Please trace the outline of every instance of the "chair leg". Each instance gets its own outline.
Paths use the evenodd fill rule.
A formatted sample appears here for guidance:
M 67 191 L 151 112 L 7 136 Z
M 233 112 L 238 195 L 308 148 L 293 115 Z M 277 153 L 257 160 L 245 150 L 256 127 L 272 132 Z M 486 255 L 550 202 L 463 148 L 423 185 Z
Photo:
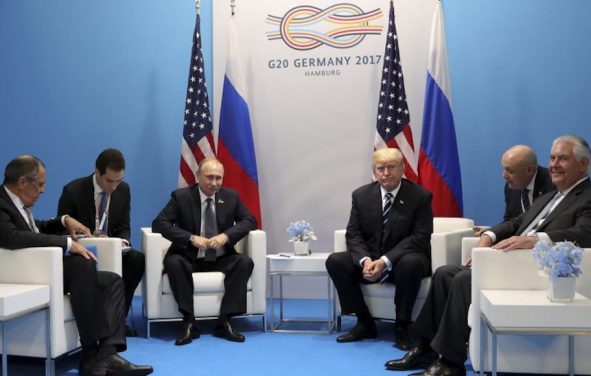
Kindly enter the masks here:
M 263 313 L 262 318 L 263 332 L 267 332 L 267 330 L 266 315 L 264 314 Z
M 342 316 L 340 315 L 338 315 L 337 318 L 337 327 L 336 325 L 337 332 L 340 332 L 341 330 L 341 320 Z

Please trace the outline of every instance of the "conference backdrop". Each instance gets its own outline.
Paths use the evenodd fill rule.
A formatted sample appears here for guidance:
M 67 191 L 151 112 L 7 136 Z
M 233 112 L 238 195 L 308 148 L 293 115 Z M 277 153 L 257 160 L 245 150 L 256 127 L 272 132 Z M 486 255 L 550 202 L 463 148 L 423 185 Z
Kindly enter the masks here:
M 126 179 L 132 187 L 133 242 L 139 246 L 139 227 L 149 225 L 177 185 L 182 123 L 195 14 L 193 1 L 152 2 L 140 1 L 0 1 L 0 159 L 2 166 L 19 154 L 34 153 L 46 162 L 48 170 L 47 190 L 33 210 L 41 219 L 55 215 L 60 189 L 67 181 L 92 172 L 96 155 L 106 147 L 120 148 L 127 157 Z M 263 224 L 269 235 L 269 252 L 288 249 L 286 225 L 296 219 L 308 219 L 317 229 L 319 240 L 313 243 L 313 250 L 331 250 L 333 230 L 346 226 L 352 189 L 370 180 L 369 164 L 373 141 L 381 63 L 370 57 L 383 54 L 385 35 L 368 35 L 356 46 L 339 50 L 326 44 L 302 53 L 288 46 L 284 40 L 268 38 L 278 28 L 272 17 L 282 17 L 299 3 L 324 9 L 340 1 L 272 1 L 236 0 L 236 21 L 249 97 L 260 187 Z M 587 21 L 591 3 L 584 0 L 501 0 L 497 1 L 449 0 L 443 2 L 447 36 L 453 110 L 458 143 L 463 186 L 464 214 L 482 225 L 500 221 L 503 206 L 500 156 L 505 149 L 517 143 L 530 144 L 538 153 L 542 164 L 546 164 L 552 138 L 571 132 L 589 138 L 588 89 L 591 83 L 591 26 Z M 427 47 L 434 0 L 395 0 L 396 24 L 415 147 L 420 143 Z M 213 99 L 215 128 L 224 66 L 229 0 L 203 0 L 201 8 L 206 77 Z M 387 0 L 349 1 L 365 12 L 380 9 L 382 16 L 369 24 L 386 28 Z M 311 61 L 341 57 L 340 65 L 311 69 Z M 264 78 L 255 82 L 256 73 Z

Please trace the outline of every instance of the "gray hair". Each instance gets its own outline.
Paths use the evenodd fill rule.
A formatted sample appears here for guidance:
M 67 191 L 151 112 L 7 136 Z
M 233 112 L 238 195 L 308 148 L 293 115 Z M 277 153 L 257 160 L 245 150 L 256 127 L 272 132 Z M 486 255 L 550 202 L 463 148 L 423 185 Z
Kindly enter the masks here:
M 589 145 L 586 140 L 581 137 L 574 135 L 565 135 L 557 138 L 553 141 L 552 148 L 556 143 L 563 142 L 567 142 L 573 144 L 573 153 L 575 157 L 578 162 L 582 161 L 585 158 L 591 162 L 591 151 Z
M 25 177 L 35 179 L 38 177 L 40 167 L 46 168 L 45 167 L 44 163 L 38 158 L 32 155 L 22 155 L 15 158 L 8 163 L 5 169 L 3 185 L 16 183 L 20 177 Z

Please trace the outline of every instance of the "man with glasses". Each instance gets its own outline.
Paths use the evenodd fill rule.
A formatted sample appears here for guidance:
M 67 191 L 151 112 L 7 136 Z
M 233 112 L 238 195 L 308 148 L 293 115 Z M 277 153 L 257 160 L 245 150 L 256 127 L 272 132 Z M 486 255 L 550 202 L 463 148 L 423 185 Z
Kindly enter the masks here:
M 46 173 L 44 164 L 36 157 L 29 155 L 24 155 L 11 160 L 6 167 L 4 181 L 0 191 L 0 247 L 11 249 L 48 246 L 59 247 L 64 250 L 63 265 L 64 293 L 69 295 L 82 346 L 82 357 L 80 368 L 80 375 L 148 375 L 153 371 L 151 366 L 140 366 L 132 364 L 116 354 L 127 349 L 124 322 L 124 301 L 123 284 L 120 277 L 112 272 L 97 272 L 95 255 L 75 241 L 78 234 L 90 236 L 90 230 L 72 217 L 64 216 L 48 220 L 34 220 L 31 209 L 45 189 Z M 66 229 L 72 237 L 59 236 Z
M 130 247 L 130 205 L 131 199 L 129 185 L 123 181 L 125 172 L 125 158 L 118 149 L 106 149 L 100 153 L 95 162 L 95 169 L 92 175 L 80 178 L 70 182 L 64 186 L 58 205 L 58 216 L 69 215 L 88 227 L 94 236 L 122 238 L 123 245 L 122 263 L 123 279 L 125 290 L 125 310 L 126 316 L 130 309 L 134 293 L 144 273 L 145 267 L 145 259 L 144 254 Z M 127 326 L 126 331 L 127 336 L 137 336 L 135 328 Z
M 355 190 L 352 195 L 352 206 L 346 232 L 347 252 L 332 253 L 326 262 L 326 268 L 337 290 L 343 313 L 357 315 L 357 323 L 350 332 L 337 338 L 338 343 L 357 341 L 377 337 L 375 322 L 368 309 L 361 290 L 360 283 L 377 283 L 390 282 L 396 286 L 394 301 L 396 313 L 395 332 L 395 345 L 402 350 L 411 348 L 408 332 L 413 307 L 423 278 L 429 275 L 431 270 L 430 238 L 433 228 L 433 216 L 431 207 L 432 195 L 422 187 L 403 178 L 404 163 L 402 155 L 398 149 L 388 148 L 374 151 L 372 158 L 372 170 L 376 181 Z

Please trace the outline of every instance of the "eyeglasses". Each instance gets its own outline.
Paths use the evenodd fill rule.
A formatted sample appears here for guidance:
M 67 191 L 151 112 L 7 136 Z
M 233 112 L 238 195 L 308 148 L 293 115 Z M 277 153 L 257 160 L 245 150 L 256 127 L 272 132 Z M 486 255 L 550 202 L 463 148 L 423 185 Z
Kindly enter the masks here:
M 39 189 L 41 189 L 45 186 L 45 182 L 41 182 L 35 177 L 25 176 L 27 177 L 25 177 L 28 181 L 33 182 L 37 185 Z

